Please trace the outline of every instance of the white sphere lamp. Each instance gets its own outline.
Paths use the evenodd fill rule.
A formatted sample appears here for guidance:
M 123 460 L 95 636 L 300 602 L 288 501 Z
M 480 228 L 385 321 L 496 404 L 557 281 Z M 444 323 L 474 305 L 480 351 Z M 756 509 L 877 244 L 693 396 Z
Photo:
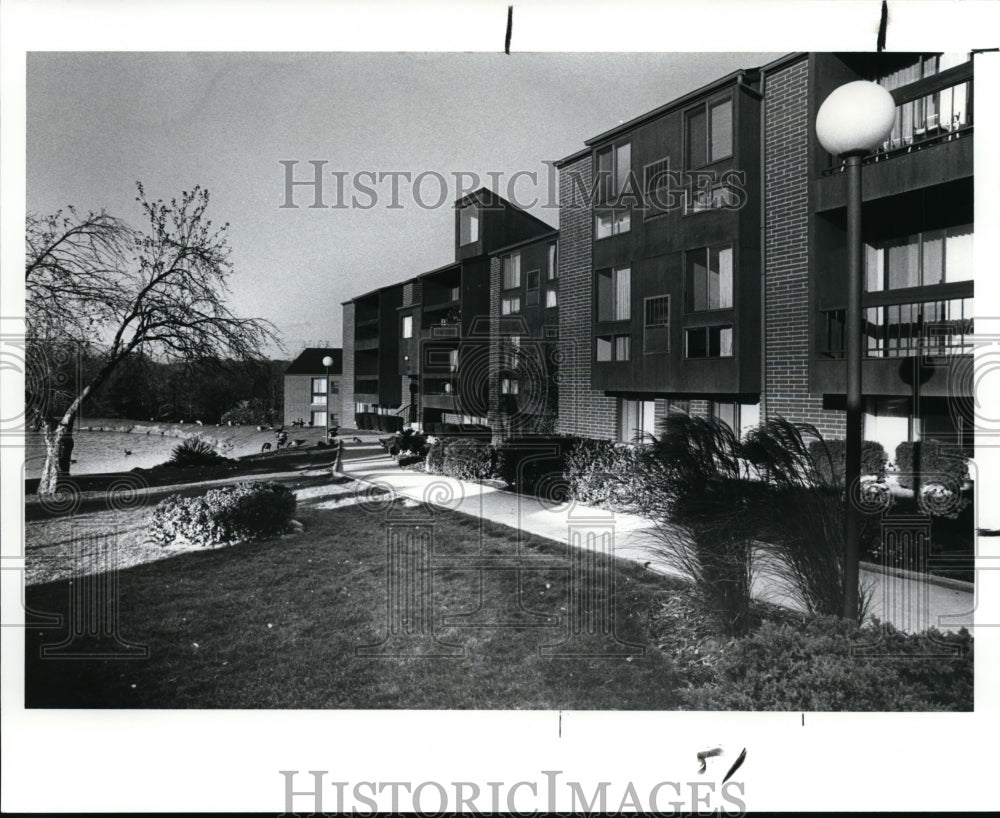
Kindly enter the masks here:
M 867 81 L 854 81 L 838 87 L 828 96 L 819 109 L 816 120 L 817 137 L 825 150 L 836 156 L 871 152 L 887 139 L 895 122 L 896 106 L 891 94 L 884 88 L 876 83 Z

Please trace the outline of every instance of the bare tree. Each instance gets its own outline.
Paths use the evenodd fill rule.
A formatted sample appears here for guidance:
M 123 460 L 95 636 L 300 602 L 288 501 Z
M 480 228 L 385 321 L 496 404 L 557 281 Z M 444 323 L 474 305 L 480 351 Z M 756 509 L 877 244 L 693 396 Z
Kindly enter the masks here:
M 142 231 L 102 212 L 81 217 L 72 209 L 46 217 L 30 216 L 27 221 L 26 297 L 28 330 L 29 408 L 46 437 L 46 460 L 38 494 L 54 493 L 59 476 L 68 472 L 74 421 L 87 398 L 105 382 L 116 367 L 136 351 L 165 360 L 193 361 L 211 358 L 258 359 L 266 343 L 277 340 L 274 326 L 261 319 L 236 317 L 225 304 L 232 267 L 226 235 L 228 224 L 216 228 L 206 214 L 210 194 L 198 186 L 167 203 L 149 200 L 139 183 L 137 201 L 147 221 Z M 88 349 L 93 366 L 75 378 L 57 377 L 56 359 L 73 353 Z

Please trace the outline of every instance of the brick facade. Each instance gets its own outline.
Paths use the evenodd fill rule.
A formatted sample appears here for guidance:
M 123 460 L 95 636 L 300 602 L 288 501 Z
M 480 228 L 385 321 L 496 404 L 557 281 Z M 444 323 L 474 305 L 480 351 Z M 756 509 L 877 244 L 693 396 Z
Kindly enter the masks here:
M 556 427 L 558 432 L 588 437 L 615 439 L 617 432 L 617 401 L 591 388 L 592 336 L 592 212 L 587 202 L 583 201 L 582 191 L 590 189 L 592 173 L 592 157 L 585 155 L 562 166 L 560 170 L 560 236 L 558 261 L 559 287 L 558 417 Z M 582 179 L 583 185 L 570 185 L 574 175 Z
M 809 60 L 804 57 L 767 76 L 765 88 L 765 160 L 764 164 L 765 212 L 765 378 L 762 408 L 767 417 L 782 416 L 792 421 L 813 423 L 826 438 L 842 438 L 844 433 L 844 412 L 823 409 L 822 396 L 809 394 L 809 176 L 808 172 L 809 124 L 808 96 Z
M 349 302 L 343 305 L 343 336 L 342 340 L 343 356 L 343 365 L 340 392 L 341 404 L 340 419 L 342 426 L 353 427 L 355 423 L 355 395 L 354 391 L 355 379 L 355 305 Z

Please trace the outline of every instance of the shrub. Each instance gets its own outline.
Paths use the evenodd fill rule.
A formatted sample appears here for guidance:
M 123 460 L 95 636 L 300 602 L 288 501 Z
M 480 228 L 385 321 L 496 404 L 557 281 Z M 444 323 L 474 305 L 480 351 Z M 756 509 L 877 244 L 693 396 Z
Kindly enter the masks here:
M 275 423 L 277 419 L 277 412 L 272 408 L 266 407 L 262 399 L 258 398 L 247 400 L 240 400 L 235 407 L 221 415 L 221 423 L 235 425 L 269 425 Z
M 829 440 L 817 439 L 810 442 L 808 449 L 811 459 L 823 482 L 843 486 L 845 481 L 846 465 L 846 441 L 839 439 Z M 861 455 L 861 476 L 873 475 L 879 480 L 884 479 L 886 473 L 887 455 L 883 446 L 875 441 L 863 441 Z
M 896 449 L 896 464 L 899 471 L 898 478 L 899 484 L 906 488 L 914 488 L 914 473 L 919 471 L 921 485 L 942 485 L 951 490 L 956 491 L 960 490 L 968 474 L 967 459 L 957 447 L 945 445 L 936 440 L 928 439 L 918 442 L 901 442 Z
M 496 449 L 489 443 L 480 440 L 459 438 L 448 443 L 444 453 L 443 473 L 460 480 L 483 480 L 496 476 L 497 458 Z
M 964 628 L 959 634 L 944 634 L 933 630 L 909 636 L 888 626 L 869 625 L 861 629 L 851 622 L 833 617 L 811 617 L 800 625 L 765 623 L 753 634 L 718 647 L 710 664 L 715 678 L 680 693 L 688 708 L 702 710 L 864 711 L 971 710 L 973 705 L 973 639 Z M 872 655 L 864 655 L 865 647 L 870 647 Z
M 443 438 L 438 438 L 433 444 L 429 445 L 425 461 L 425 470 L 430 473 L 442 474 L 444 466 L 444 454 L 449 441 Z
M 617 510 L 627 510 L 635 508 L 641 474 L 641 454 L 633 447 L 618 445 L 606 440 L 581 439 L 566 456 L 565 474 L 572 497 L 582 503 Z
M 568 491 L 564 476 L 569 452 L 583 440 L 577 436 L 530 436 L 509 438 L 499 446 L 498 476 L 517 491 L 526 494 L 535 494 L 540 491 L 554 499 L 567 499 Z
M 214 446 L 203 439 L 198 437 L 186 439 L 173 449 L 171 457 L 168 462 L 169 465 L 187 468 L 219 464 L 227 459 L 215 451 Z
M 277 483 L 242 483 L 210 491 L 201 497 L 182 497 L 173 494 L 154 507 L 152 526 L 152 537 L 163 546 L 181 538 L 200 546 L 210 546 L 279 533 L 286 528 L 296 506 L 296 496 L 287 488 Z

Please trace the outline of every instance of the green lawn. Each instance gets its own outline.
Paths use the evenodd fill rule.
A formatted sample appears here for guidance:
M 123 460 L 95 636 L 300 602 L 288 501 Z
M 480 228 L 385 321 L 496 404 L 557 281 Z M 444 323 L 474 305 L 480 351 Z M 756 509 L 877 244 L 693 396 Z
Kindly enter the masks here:
M 119 571 L 119 632 L 123 639 L 148 646 L 148 659 L 40 658 L 41 646 L 62 642 L 66 633 L 57 629 L 28 629 L 26 651 L 26 703 L 27 707 L 190 708 L 337 708 L 672 709 L 681 706 L 675 690 L 681 683 L 669 657 L 656 648 L 652 615 L 669 592 L 682 586 L 625 561 L 615 564 L 617 636 L 638 646 L 613 657 L 553 657 L 539 650 L 566 637 L 570 586 L 566 547 L 456 514 L 434 514 L 435 557 L 451 562 L 432 569 L 434 633 L 440 642 L 464 648 L 465 656 L 358 656 L 355 648 L 384 640 L 387 629 L 386 511 L 354 506 L 335 508 L 304 500 L 296 513 L 306 533 L 214 550 L 200 550 Z M 66 580 L 27 588 L 27 604 L 35 611 L 67 613 L 69 594 Z M 472 554 L 511 558 L 517 554 L 519 538 L 522 556 L 549 563 L 520 574 L 512 569 L 473 571 Z M 479 627 L 447 627 L 441 617 L 478 611 Z

